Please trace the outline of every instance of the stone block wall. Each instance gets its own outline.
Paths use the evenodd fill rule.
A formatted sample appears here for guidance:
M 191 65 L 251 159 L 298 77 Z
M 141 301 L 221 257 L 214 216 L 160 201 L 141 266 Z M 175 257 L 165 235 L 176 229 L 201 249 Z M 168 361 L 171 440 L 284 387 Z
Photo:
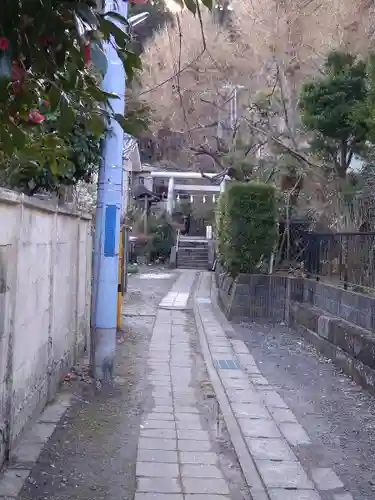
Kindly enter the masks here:
M 273 275 L 241 275 L 235 280 L 224 274 L 220 268 L 215 272 L 220 305 L 229 319 L 241 318 L 256 321 L 284 322 L 314 345 L 318 351 L 330 358 L 346 373 L 363 386 L 375 394 L 375 297 L 349 291 L 323 283 L 308 279 Z
M 287 289 L 287 278 L 282 276 L 261 274 L 257 275 L 241 275 L 234 279 L 223 273 L 219 266 L 216 271 L 216 276 L 218 287 L 219 299 L 223 309 L 228 318 L 248 318 L 254 321 L 264 319 L 275 321 L 283 321 L 285 318 L 285 305 Z
M 290 312 L 289 325 L 316 347 L 318 351 L 330 359 L 355 381 L 370 391 L 375 395 L 375 334 L 357 325 L 332 315 L 321 309 L 306 303 L 292 302 Z
M 304 301 L 324 310 L 333 315 L 362 327 L 365 329 L 375 331 L 375 301 L 373 297 L 359 293 L 354 292 L 310 279 L 304 279 Z
M 50 202 L 33 199 L 10 191 L 0 190 L 0 408 L 0 430 L 2 438 L 0 448 L 0 465 L 9 454 L 27 423 L 35 417 L 54 396 L 62 377 L 89 343 L 90 327 L 91 257 L 91 222 L 90 217 L 57 207 Z

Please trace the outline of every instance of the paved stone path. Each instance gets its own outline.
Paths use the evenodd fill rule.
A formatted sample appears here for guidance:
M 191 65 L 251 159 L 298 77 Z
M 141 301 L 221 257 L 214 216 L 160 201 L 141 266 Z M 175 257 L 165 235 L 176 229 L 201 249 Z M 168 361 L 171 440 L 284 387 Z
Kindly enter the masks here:
M 293 451 L 298 446 L 310 446 L 310 438 L 285 402 L 262 374 L 245 344 L 241 341 L 231 341 L 226 334 L 231 327 L 217 307 L 214 296 L 211 292 L 211 273 L 202 273 L 196 298 L 196 316 L 201 335 L 202 347 L 206 344 L 207 349 L 205 354 L 206 364 L 214 366 L 217 375 L 209 371 L 212 379 L 217 376 L 222 388 L 213 384 L 218 395 L 223 388 L 223 396 L 218 398 L 220 403 L 224 405 L 229 401 L 228 411 L 224 412 L 228 428 L 232 430 L 231 436 L 237 452 L 243 456 L 240 460 L 254 500 L 262 499 L 281 500 L 352 500 L 352 496 L 345 489 L 344 484 L 331 468 L 317 467 L 305 470 Z M 242 446 L 242 437 L 246 445 L 246 450 Z M 246 474 L 246 467 L 251 473 Z
M 189 298 L 195 278 L 197 273 L 191 270 L 186 270 L 180 274 L 178 279 L 172 288 L 168 293 L 162 300 L 159 307 L 161 308 L 176 309 L 182 310 L 186 308 L 188 303 Z
M 153 329 L 148 358 L 149 374 L 149 382 L 152 386 L 153 408 L 144 418 L 140 434 L 136 471 L 137 479 L 137 488 L 135 500 L 204 500 L 216 500 L 230 498 L 230 490 L 218 465 L 218 455 L 213 452 L 209 434 L 203 427 L 198 405 L 196 390 L 190 387 L 193 363 L 187 314 L 181 311 L 159 309 Z M 184 300 L 172 302 L 170 292 L 161 303 L 161 307 L 185 308 L 196 276 L 196 272 L 183 272 L 173 288 Z

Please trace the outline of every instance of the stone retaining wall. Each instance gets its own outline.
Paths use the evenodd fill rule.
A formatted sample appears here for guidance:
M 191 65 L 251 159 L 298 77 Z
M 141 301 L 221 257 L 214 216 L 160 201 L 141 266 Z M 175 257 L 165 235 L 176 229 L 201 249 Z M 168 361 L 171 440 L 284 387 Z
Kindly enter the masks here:
M 287 278 L 282 276 L 274 275 L 240 275 L 235 280 L 223 272 L 219 267 L 216 271 L 216 277 L 220 301 L 223 309 L 228 318 L 248 318 L 255 321 L 258 319 L 266 318 L 277 322 L 285 320 L 285 306 L 287 285 Z
M 297 278 L 274 275 L 241 275 L 235 280 L 218 269 L 216 271 L 216 279 L 220 304 L 227 317 L 231 319 L 248 319 L 252 321 L 266 320 L 277 323 L 284 322 L 308 340 L 323 354 L 330 358 L 346 373 L 363 386 L 375 394 L 375 298 L 304 278 Z

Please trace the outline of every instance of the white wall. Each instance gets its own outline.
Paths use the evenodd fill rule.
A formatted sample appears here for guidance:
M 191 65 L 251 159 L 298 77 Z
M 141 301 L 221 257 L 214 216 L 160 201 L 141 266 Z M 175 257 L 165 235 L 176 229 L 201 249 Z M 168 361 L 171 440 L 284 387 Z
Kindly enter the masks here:
M 12 447 L 28 421 L 39 413 L 45 405 L 55 395 L 60 379 L 89 344 L 90 320 L 91 262 L 91 221 L 89 217 L 75 212 L 58 208 L 49 202 L 30 198 L 13 192 L 0 189 L 0 436 L 0 465 L 6 453 L 6 448 Z

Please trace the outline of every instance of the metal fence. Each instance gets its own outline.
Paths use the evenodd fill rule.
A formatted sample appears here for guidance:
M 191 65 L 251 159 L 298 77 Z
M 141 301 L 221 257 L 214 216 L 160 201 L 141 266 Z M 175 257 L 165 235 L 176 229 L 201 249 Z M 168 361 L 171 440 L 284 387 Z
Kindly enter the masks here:
M 325 278 L 329 278 L 333 281 L 341 281 L 346 289 L 350 285 L 354 285 L 360 287 L 375 288 L 375 232 L 361 233 L 322 233 L 304 232 L 302 236 L 304 243 L 304 269 L 308 277 Z

